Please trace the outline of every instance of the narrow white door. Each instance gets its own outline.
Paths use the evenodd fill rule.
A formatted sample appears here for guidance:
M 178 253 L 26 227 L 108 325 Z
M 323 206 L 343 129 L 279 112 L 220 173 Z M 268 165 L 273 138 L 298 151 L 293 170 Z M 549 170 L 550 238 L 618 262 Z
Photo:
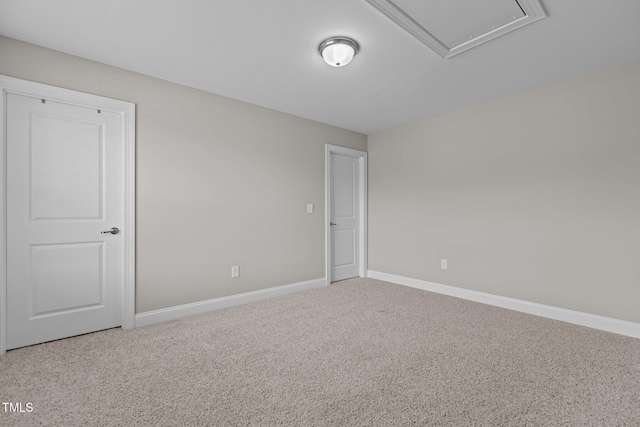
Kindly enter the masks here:
M 122 234 L 103 233 L 115 227 L 122 228 L 124 216 L 124 185 L 123 180 L 124 154 L 123 124 L 118 114 L 47 100 L 13 94 L 7 94 L 7 349 L 15 348 L 118 326 L 121 322 L 123 266 L 124 262 Z
M 359 276 L 359 237 L 360 228 L 359 220 L 360 216 L 359 207 L 359 159 L 339 154 L 330 153 L 330 174 L 331 196 L 330 209 L 331 251 L 331 282 Z

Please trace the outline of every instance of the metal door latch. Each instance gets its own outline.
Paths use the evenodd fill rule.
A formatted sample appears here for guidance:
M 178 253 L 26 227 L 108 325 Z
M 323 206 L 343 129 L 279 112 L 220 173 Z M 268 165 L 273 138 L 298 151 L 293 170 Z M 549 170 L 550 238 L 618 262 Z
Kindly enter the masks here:
M 114 234 L 114 235 L 119 233 L 121 231 L 116 227 L 112 227 L 110 230 L 106 231 L 102 231 L 101 234 Z

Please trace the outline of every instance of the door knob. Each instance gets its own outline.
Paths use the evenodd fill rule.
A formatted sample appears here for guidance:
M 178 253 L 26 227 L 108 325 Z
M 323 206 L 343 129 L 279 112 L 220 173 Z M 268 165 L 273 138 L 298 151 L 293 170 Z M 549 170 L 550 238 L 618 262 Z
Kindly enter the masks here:
M 116 227 L 112 227 L 110 230 L 106 231 L 102 231 L 101 234 L 114 234 L 114 235 L 119 233 L 121 231 Z
M 332 226 L 336 226 L 337 224 L 330 222 L 331 227 Z

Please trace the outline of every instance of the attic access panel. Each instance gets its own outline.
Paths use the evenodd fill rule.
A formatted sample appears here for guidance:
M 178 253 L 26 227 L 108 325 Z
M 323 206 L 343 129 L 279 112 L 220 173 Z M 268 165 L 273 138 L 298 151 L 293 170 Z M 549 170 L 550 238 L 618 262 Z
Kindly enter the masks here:
M 546 14 L 538 0 L 485 0 L 481 1 L 469 0 L 396 0 L 365 0 L 370 4 L 441 56 L 446 59 L 528 24 L 544 18 Z

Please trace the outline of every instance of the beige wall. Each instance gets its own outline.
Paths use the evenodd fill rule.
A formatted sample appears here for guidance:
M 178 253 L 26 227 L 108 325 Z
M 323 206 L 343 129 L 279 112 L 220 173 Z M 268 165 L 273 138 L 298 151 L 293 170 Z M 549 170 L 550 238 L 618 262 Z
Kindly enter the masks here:
M 137 256 L 136 313 L 324 277 L 324 147 L 326 143 L 365 150 L 367 136 L 230 99 L 6 38 L 0 37 L 0 74 L 128 101 L 137 104 Z M 241 278 L 230 279 L 231 265 L 241 265 Z M 315 203 L 315 214 L 306 214 L 306 203 Z
M 631 64 L 375 134 L 369 136 L 369 269 L 638 322 L 640 313 L 640 61 Z M 129 101 L 137 104 L 137 313 L 145 311 L 323 277 L 324 273 L 324 143 L 366 150 L 366 136 L 5 38 L 0 37 L 0 74 Z M 230 279 L 230 266 L 241 265 L 241 278 Z M 316 213 L 307 216 L 305 203 L 315 203 Z M 439 270 L 439 259 L 449 259 L 449 270 Z
M 627 65 L 537 89 L 489 103 L 369 135 L 369 269 L 631 321 L 640 322 L 640 61 Z M 441 258 L 448 258 L 449 270 L 440 270 Z

